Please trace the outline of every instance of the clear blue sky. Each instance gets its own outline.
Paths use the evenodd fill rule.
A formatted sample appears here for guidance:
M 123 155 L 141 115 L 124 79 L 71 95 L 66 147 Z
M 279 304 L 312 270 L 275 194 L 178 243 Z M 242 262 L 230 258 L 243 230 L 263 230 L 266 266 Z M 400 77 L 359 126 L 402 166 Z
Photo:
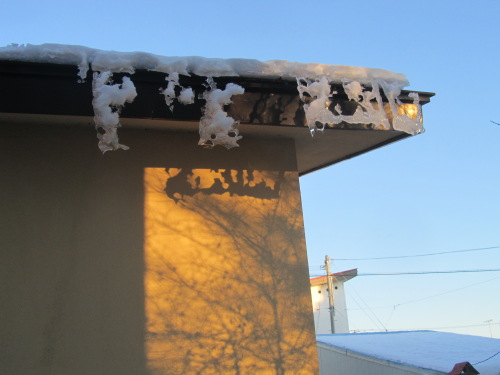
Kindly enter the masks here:
M 55 43 L 83 45 L 104 50 L 152 52 L 161 55 L 252 58 L 262 60 L 276 59 L 381 68 L 406 74 L 414 90 L 437 92 L 437 96 L 424 109 L 425 133 L 303 177 L 301 181 L 309 259 L 312 274 L 319 274 L 325 255 L 335 258 L 356 258 L 407 255 L 500 246 L 500 127 L 490 121 L 500 122 L 500 0 L 468 1 L 454 0 L 404 2 L 384 1 L 270 1 L 93 1 L 80 2 L 47 0 L 42 2 L 17 0 L 0 4 L 0 46 L 16 43 Z M 488 320 L 492 319 L 492 335 L 500 339 L 500 272 L 409 276 L 360 276 L 346 283 L 351 329 L 364 330 L 457 327 L 443 330 L 489 336 Z M 500 248 L 490 250 L 398 260 L 358 261 L 334 261 L 334 271 L 357 268 L 360 273 L 397 272 L 500 268 Z

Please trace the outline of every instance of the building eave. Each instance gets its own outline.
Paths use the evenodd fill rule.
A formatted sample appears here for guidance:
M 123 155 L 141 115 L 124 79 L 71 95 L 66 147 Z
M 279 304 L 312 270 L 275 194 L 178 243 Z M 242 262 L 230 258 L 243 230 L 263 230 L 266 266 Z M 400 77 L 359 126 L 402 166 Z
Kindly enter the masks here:
M 333 282 L 345 282 L 357 276 L 358 273 L 357 269 L 353 269 L 345 271 L 336 273 L 329 274 L 332 278 L 333 276 Z M 311 278 L 310 281 L 311 286 L 327 285 L 328 281 L 327 282 L 327 277 L 325 274 L 324 276 L 314 277 L 316 278 Z
M 285 138 L 294 140 L 296 149 L 298 171 L 301 176 L 403 139 L 410 136 L 403 131 L 374 129 L 371 125 L 341 123 L 317 133 L 313 138 L 306 124 L 303 106 L 298 94 L 296 82 L 284 79 L 233 77 L 219 77 L 214 79 L 218 86 L 223 87 L 230 82 L 245 87 L 245 94 L 233 97 L 233 103 L 226 108 L 228 115 L 240 122 L 239 130 L 242 137 L 257 138 Z M 0 122 L 35 121 L 43 116 L 50 116 L 54 121 L 72 125 L 93 125 L 92 88 L 92 71 L 88 71 L 87 80 L 78 83 L 77 66 L 0 60 Z M 186 105 L 176 104 L 172 113 L 158 91 L 166 86 L 165 73 L 142 70 L 138 70 L 132 76 L 138 95 L 134 102 L 126 104 L 120 114 L 120 121 L 123 127 L 196 133 L 205 101 L 197 97 L 194 104 Z M 203 89 L 206 77 L 192 75 L 181 76 L 180 83 L 186 86 Z M 433 93 L 419 92 L 420 104 L 428 103 Z M 407 91 L 403 91 L 398 99 L 404 103 L 412 103 Z M 339 92 L 339 100 L 349 101 L 342 93 L 342 85 L 337 85 L 334 90 Z M 119 81 L 124 74 L 118 73 L 113 76 Z

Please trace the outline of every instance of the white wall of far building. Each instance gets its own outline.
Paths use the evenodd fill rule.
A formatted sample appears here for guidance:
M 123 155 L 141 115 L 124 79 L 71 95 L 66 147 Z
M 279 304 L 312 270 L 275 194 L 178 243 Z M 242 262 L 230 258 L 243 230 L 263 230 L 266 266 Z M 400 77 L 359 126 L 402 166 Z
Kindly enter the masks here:
M 329 308 L 328 289 L 326 284 L 311 287 L 312 304 L 314 316 L 314 322 L 316 334 L 331 334 L 331 323 L 329 313 Z M 334 302 L 334 323 L 335 333 L 349 333 L 349 329 L 345 295 L 344 282 L 333 282 Z

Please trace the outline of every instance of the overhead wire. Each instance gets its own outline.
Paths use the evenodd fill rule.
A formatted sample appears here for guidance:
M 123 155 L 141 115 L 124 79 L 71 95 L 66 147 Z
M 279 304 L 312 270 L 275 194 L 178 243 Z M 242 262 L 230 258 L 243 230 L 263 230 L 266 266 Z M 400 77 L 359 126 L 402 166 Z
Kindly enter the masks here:
M 334 258 L 335 261 L 358 261 L 373 260 L 396 259 L 407 258 L 422 257 L 440 255 L 458 253 L 469 252 L 482 251 L 496 249 L 500 249 L 500 246 L 495 246 L 491 247 L 477 248 L 449 251 L 419 254 L 407 255 L 393 256 L 379 257 L 357 258 Z
M 399 272 L 377 273 L 359 273 L 353 276 L 389 276 L 410 275 L 414 275 L 435 274 L 466 273 L 489 272 L 496 272 L 500 271 L 500 267 L 499 269 L 482 269 L 462 270 L 458 270 L 436 271 L 427 271 L 405 272 Z M 345 276 L 350 276 L 349 274 L 345 274 Z
M 360 304 L 352 294 L 347 290 L 346 291 L 351 297 L 355 303 L 359 306 L 366 315 L 375 325 L 376 326 L 378 326 L 377 321 L 384 330 L 387 331 L 386 327 L 384 325 L 378 317 L 374 312 L 359 294 L 356 290 L 351 284 L 349 287 L 356 295 L 362 301 L 366 308 L 364 309 L 362 308 Z M 335 263 L 334 265 L 332 266 L 338 270 L 338 268 Z M 374 317 L 376 321 L 374 321 L 370 315 L 370 314 Z
M 381 326 L 384 331 L 389 331 L 386 327 L 390 322 L 397 307 L 408 304 L 418 302 L 443 295 L 498 279 L 500 277 L 496 277 L 491 279 L 472 284 L 459 288 L 447 291 L 418 299 L 388 306 L 394 308 L 393 309 L 385 325 L 381 321 L 373 311 L 374 308 L 370 308 L 358 293 L 354 289 L 350 287 L 357 295 L 359 299 L 367 307 L 363 307 L 354 295 L 350 293 L 352 299 L 375 326 Z M 495 269 L 481 269 L 459 270 L 404 272 L 357 273 L 349 274 L 343 271 L 343 276 L 389 276 L 412 275 L 448 274 L 465 273 L 499 272 L 500 268 Z M 372 260 L 387 259 L 408 258 L 457 253 L 491 250 L 500 248 L 500 246 L 492 247 L 467 249 L 451 251 L 431 253 L 402 256 L 384 257 L 362 258 L 335 258 L 331 260 Z M 469 326 L 460 326 L 456 327 L 451 327 L 433 328 L 435 329 L 458 328 Z M 316 266 L 315 269 L 324 269 L 324 266 Z M 338 270 L 338 266 L 333 262 L 332 266 Z M 324 276 L 324 274 L 318 275 L 311 275 L 311 277 L 320 276 Z M 309 267 L 311 272 L 314 267 Z M 375 307 L 378 308 L 386 308 L 384 307 Z
M 393 308 L 405 305 L 423 301 L 429 299 L 463 290 L 468 288 L 482 284 L 499 279 L 500 279 L 500 276 L 494 278 L 475 283 L 466 285 L 459 288 L 454 289 L 439 293 L 424 297 L 417 299 L 391 305 L 381 306 L 371 308 L 373 309 L 378 309 Z M 356 310 L 354 309 L 347 309 L 350 310 Z
M 469 273 L 492 272 L 499 272 L 500 268 L 496 269 L 482 269 L 460 270 L 433 271 L 426 271 L 404 272 L 392 272 L 370 273 L 354 273 L 350 274 L 345 272 L 341 275 L 345 277 L 354 276 L 358 277 L 365 276 L 391 276 L 412 275 L 416 275 L 439 274 L 446 274 L 465 273 Z M 321 276 L 325 276 L 323 275 L 309 275 L 312 277 Z
M 493 358 L 499 354 L 500 354 L 500 351 L 498 351 L 498 352 L 491 356 L 483 360 L 472 364 L 472 365 L 476 365 L 487 361 Z
M 383 324 L 377 316 L 370 308 L 368 305 L 358 293 L 351 287 L 351 289 L 356 293 L 357 297 L 358 298 L 367 306 L 364 309 L 361 305 L 354 296 L 354 295 L 349 292 L 346 290 L 347 294 L 349 294 L 352 299 L 360 308 L 363 312 L 375 326 L 379 327 L 379 324 L 384 331 L 388 331 L 387 330 Z M 372 317 L 369 313 L 371 313 Z

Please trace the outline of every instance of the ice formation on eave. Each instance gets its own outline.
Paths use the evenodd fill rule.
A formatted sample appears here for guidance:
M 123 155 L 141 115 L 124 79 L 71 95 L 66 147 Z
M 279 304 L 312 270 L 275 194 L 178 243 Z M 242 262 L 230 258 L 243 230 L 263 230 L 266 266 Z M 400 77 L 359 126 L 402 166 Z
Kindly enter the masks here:
M 103 153 L 107 151 L 121 149 L 128 150 L 127 146 L 118 143 L 117 128 L 120 127 L 119 118 L 119 112 L 121 108 L 127 102 L 131 103 L 137 95 L 135 87 L 129 77 L 123 77 L 122 84 L 111 84 L 112 72 L 106 71 L 101 73 L 95 72 L 93 78 L 93 106 L 95 115 L 94 120 L 98 131 L 99 147 Z
M 177 99 L 179 103 L 186 105 L 194 103 L 194 99 L 195 95 L 193 89 L 189 87 L 187 88 L 180 85 L 179 80 L 179 74 L 175 72 L 170 73 L 166 79 L 167 83 L 167 87 L 163 90 L 160 89 L 160 91 L 165 97 L 165 101 L 171 112 L 173 112 L 174 106 L 174 100 Z M 181 91 L 177 96 L 175 89 L 176 87 L 180 87 Z
M 207 77 L 238 76 L 258 78 L 276 78 L 297 80 L 299 94 L 304 103 L 307 123 L 313 133 L 329 125 L 342 123 L 372 124 L 377 128 L 399 130 L 412 134 L 423 132 L 418 94 L 411 94 L 417 109 L 415 114 L 415 105 L 407 112 L 398 100 L 401 89 L 409 84 L 404 75 L 380 69 L 316 64 L 306 64 L 277 60 L 263 62 L 245 59 L 218 59 L 198 57 L 166 57 L 140 52 L 126 53 L 100 50 L 79 46 L 53 44 L 29 45 L 12 45 L 0 48 L 0 60 L 10 60 L 73 65 L 78 66 L 80 79 L 84 81 L 90 68 L 98 74 L 93 77 L 94 108 L 97 128 L 105 132 L 98 134 L 100 148 L 104 151 L 127 147 L 119 144 L 116 130 L 119 126 L 119 109 L 127 102 L 131 102 L 137 94 L 130 77 L 124 77 L 122 84 L 109 84 L 113 73 L 125 73 L 131 75 L 138 69 L 166 73 L 167 88 L 159 90 L 165 97 L 166 104 L 172 111 L 174 100 L 182 104 L 192 104 L 196 93 L 190 88 L 184 88 L 179 83 L 179 75 L 194 74 Z M 200 145 L 211 145 L 220 144 L 229 148 L 237 145 L 237 140 L 241 138 L 235 128 L 236 122 L 225 113 L 222 106 L 229 104 L 232 95 L 242 94 L 244 90 L 239 85 L 230 84 L 223 90 L 217 89 L 212 82 L 201 96 L 206 102 L 200 124 Z M 348 98 L 358 106 L 354 114 L 344 114 L 339 106 L 330 109 L 332 93 L 331 84 L 342 84 Z M 390 103 L 387 110 L 381 97 L 382 91 Z
M 339 124 L 343 122 L 353 124 L 373 124 L 376 128 L 389 130 L 391 125 L 381 95 L 381 89 L 388 99 L 390 115 L 393 129 L 413 135 L 423 132 L 421 108 L 419 104 L 419 97 L 417 93 L 408 94 L 414 101 L 408 112 L 398 98 L 404 85 L 397 81 L 390 82 L 374 77 L 365 88 L 358 80 L 348 80 L 344 78 L 342 84 L 345 93 L 350 101 L 356 104 L 355 113 L 348 115 L 343 114 L 342 109 L 338 104 L 331 110 L 331 99 L 336 92 L 332 92 L 331 82 L 324 76 L 319 79 L 312 81 L 306 78 L 297 78 L 299 95 L 303 102 L 307 123 L 312 134 L 324 130 L 325 126 Z
M 208 90 L 204 92 L 202 98 L 207 101 L 203 110 L 203 115 L 200 121 L 200 127 L 199 131 L 200 135 L 199 145 L 210 147 L 217 145 L 222 145 L 228 148 L 238 147 L 237 141 L 242 138 L 239 133 L 236 127 L 237 123 L 234 119 L 230 117 L 224 112 L 223 107 L 231 103 L 231 97 L 234 95 L 240 95 L 244 93 L 244 89 L 240 86 L 232 83 L 228 83 L 224 90 L 217 89 L 215 83 L 211 77 L 208 77 L 207 82 Z

